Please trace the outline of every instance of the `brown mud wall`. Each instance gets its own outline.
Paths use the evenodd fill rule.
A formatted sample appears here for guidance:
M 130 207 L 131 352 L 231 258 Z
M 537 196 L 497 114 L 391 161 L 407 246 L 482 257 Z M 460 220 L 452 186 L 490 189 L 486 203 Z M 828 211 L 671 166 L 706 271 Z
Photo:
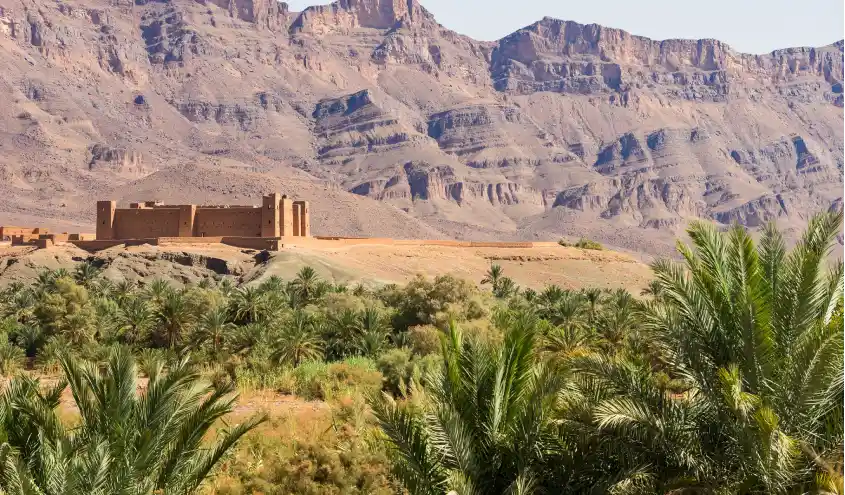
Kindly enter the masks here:
M 114 226 L 114 239 L 136 239 L 175 236 L 179 236 L 179 224 L 180 210 L 175 208 L 171 209 L 157 208 L 151 209 L 119 209 L 115 211 Z
M 201 237 L 217 236 L 250 237 L 256 237 L 260 238 L 262 230 L 262 212 L 261 208 L 244 207 L 246 208 L 230 207 L 232 208 L 197 208 L 194 226 L 194 236 Z

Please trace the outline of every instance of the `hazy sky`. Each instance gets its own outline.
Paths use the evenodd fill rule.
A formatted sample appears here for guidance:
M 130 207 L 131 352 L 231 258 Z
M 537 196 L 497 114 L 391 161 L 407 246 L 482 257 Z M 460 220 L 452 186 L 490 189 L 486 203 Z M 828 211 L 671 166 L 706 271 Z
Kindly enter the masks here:
M 704 1 L 658 0 L 420 0 L 423 6 L 431 12 L 441 24 L 453 30 L 480 40 L 494 40 L 547 16 L 584 23 L 595 23 L 624 30 L 654 39 L 681 38 L 714 38 L 726 42 L 739 51 L 754 53 L 764 53 L 779 48 L 798 46 L 822 46 L 843 38 L 843 19 L 845 12 L 842 0 L 708 0 Z M 300 10 L 309 5 L 329 2 L 325 0 L 287 0 L 292 10 Z

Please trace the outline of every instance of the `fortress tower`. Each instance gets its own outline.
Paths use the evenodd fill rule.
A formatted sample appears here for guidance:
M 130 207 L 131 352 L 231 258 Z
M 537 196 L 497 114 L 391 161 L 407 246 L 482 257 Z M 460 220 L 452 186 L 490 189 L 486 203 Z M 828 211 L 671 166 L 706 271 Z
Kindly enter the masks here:
M 116 201 L 97 201 L 96 240 L 125 239 L 140 239 L 166 237 L 242 237 L 274 239 L 287 236 L 310 237 L 310 221 L 308 201 L 294 201 L 276 192 L 263 196 L 261 206 L 196 205 L 165 205 L 155 201 L 140 203 L 131 203 L 128 208 L 116 208 Z

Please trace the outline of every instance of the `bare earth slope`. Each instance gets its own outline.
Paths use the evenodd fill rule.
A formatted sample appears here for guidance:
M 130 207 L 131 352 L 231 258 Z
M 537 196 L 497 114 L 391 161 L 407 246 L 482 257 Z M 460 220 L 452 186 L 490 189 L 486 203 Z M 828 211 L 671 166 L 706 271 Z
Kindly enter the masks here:
M 741 54 L 717 40 L 651 40 L 614 29 L 545 18 L 495 42 L 479 42 L 444 28 L 415 0 L 345 0 L 296 12 L 273 0 L 3 0 L 0 11 L 0 175 L 0 223 L 37 224 L 75 230 L 92 226 L 95 198 L 241 203 L 255 202 L 261 192 L 277 190 L 312 200 L 316 234 L 493 239 L 553 239 L 561 235 L 593 237 L 624 249 L 666 254 L 681 227 L 694 217 L 755 227 L 772 218 L 794 229 L 814 211 L 841 207 L 843 162 L 843 42 L 817 48 L 790 48 L 762 55 Z
M 38 250 L 28 247 L 0 247 L 0 288 L 15 282 L 32 283 L 42 269 L 64 268 L 72 272 L 80 262 L 91 262 L 103 269 L 103 275 L 113 281 L 128 280 L 147 283 L 159 277 L 177 284 L 194 283 L 206 277 L 231 276 L 236 283 L 258 283 L 274 274 L 286 280 L 293 279 L 303 266 L 312 266 L 321 278 L 337 283 L 376 285 L 387 283 L 404 283 L 419 273 L 429 277 L 447 274 L 478 283 L 482 280 L 492 263 L 500 264 L 519 286 L 540 289 L 551 283 L 570 289 L 594 287 L 614 289 L 625 288 L 637 294 L 646 286 L 651 277 L 651 268 L 628 255 L 609 251 L 592 251 L 558 246 L 525 248 L 477 248 L 434 246 L 375 245 L 288 247 L 276 253 L 259 252 L 215 244 L 206 245 L 117 247 L 91 254 L 70 245 L 64 245 Z

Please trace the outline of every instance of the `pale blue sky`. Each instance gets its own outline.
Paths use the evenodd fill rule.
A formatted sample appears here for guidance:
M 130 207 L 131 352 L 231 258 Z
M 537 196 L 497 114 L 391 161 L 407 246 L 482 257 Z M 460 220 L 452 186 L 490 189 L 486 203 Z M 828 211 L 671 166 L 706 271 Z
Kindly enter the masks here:
M 843 19 L 845 12 L 842 0 L 707 0 L 703 1 L 659 0 L 420 0 L 423 6 L 434 14 L 437 20 L 445 27 L 480 40 L 495 40 L 546 16 L 586 23 L 594 23 L 617 28 L 654 39 L 681 38 L 714 38 L 726 42 L 739 51 L 753 53 L 764 53 L 779 48 L 798 46 L 822 46 L 843 38 Z M 287 0 L 292 10 L 298 10 L 316 3 L 328 3 L 328 0 Z

